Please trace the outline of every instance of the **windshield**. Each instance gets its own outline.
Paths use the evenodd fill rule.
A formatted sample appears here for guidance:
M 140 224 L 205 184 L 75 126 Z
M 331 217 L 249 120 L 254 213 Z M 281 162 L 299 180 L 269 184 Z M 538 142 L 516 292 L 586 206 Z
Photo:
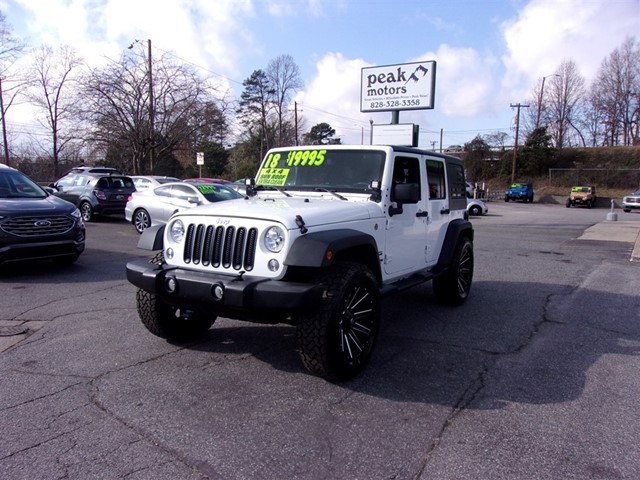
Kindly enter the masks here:
M 17 171 L 11 170 L 7 171 L 0 171 L 0 198 L 43 198 L 47 196 L 46 192 L 37 184 L 31 180 L 25 175 Z
M 236 190 L 217 184 L 197 184 L 196 187 L 201 194 L 210 202 L 215 202 L 234 199 L 243 197 Z
M 331 150 L 319 148 L 306 148 L 298 150 L 271 151 L 257 174 L 256 186 L 275 187 L 288 190 L 303 189 L 325 189 L 358 192 L 371 192 L 371 181 L 381 181 L 385 160 L 385 152 L 368 150 Z

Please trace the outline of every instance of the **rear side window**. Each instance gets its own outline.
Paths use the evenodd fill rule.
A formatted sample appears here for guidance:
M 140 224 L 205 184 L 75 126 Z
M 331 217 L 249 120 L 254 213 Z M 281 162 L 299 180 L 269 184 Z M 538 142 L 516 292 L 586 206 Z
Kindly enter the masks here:
M 449 184 L 450 204 L 450 209 L 466 209 L 467 205 L 466 189 L 466 185 L 463 166 L 461 161 L 447 158 L 447 176 Z
M 444 162 L 435 160 L 427 160 L 427 174 L 429 189 L 429 199 L 441 199 L 446 197 L 446 186 L 445 175 Z

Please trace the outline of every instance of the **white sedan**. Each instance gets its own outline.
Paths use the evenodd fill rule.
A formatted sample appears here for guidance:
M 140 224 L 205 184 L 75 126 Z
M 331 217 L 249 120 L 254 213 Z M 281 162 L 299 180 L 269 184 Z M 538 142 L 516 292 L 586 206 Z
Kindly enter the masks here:
M 478 199 L 467 199 L 467 212 L 473 216 L 484 215 L 488 213 L 488 208 L 486 204 L 482 201 Z
M 130 195 L 125 210 L 125 219 L 132 223 L 140 234 L 149 226 L 166 224 L 171 216 L 175 213 L 182 210 L 192 208 L 199 205 L 234 199 L 244 197 L 239 192 L 225 185 L 209 183 L 196 183 L 175 182 L 165 184 L 139 192 L 135 192 Z

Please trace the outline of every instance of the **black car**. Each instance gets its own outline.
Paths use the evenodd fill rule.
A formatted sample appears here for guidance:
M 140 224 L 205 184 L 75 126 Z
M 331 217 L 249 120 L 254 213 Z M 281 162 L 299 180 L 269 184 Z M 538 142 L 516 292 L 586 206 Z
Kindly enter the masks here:
M 74 204 L 79 208 L 83 219 L 86 223 L 93 220 L 95 215 L 109 215 L 113 214 L 124 215 L 125 208 L 129 195 L 136 190 L 132 179 L 125 175 L 109 173 L 109 174 L 86 171 L 72 172 L 68 174 L 49 186 L 53 194 Z
M 0 264 L 25 260 L 52 259 L 65 263 L 73 263 L 85 249 L 85 227 L 78 209 L 75 205 L 51 195 L 21 172 L 0 163 Z

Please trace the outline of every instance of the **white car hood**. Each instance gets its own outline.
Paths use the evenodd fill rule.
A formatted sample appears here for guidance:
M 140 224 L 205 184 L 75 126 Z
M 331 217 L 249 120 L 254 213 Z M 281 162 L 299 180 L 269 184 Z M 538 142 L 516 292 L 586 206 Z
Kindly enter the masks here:
M 297 229 L 296 216 L 300 216 L 307 227 L 327 224 L 351 222 L 382 216 L 381 206 L 377 203 L 370 201 L 361 195 L 356 199 L 342 200 L 330 194 L 304 196 L 296 192 L 294 196 L 289 197 L 281 196 L 266 196 L 232 200 L 217 203 L 210 205 L 203 205 L 181 212 L 177 216 L 183 217 L 192 216 L 210 216 L 214 218 L 249 218 L 272 221 L 281 223 L 288 229 Z

